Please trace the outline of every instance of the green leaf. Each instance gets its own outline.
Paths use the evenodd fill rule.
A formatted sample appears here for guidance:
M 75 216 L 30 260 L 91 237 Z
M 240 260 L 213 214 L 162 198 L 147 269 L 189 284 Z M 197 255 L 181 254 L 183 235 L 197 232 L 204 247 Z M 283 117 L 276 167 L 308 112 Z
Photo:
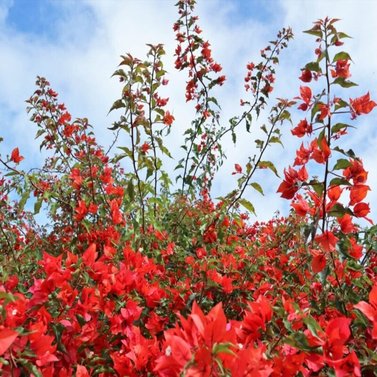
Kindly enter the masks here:
M 239 204 L 240 204 L 250 212 L 254 214 L 256 214 L 255 211 L 255 209 L 252 203 L 246 199 L 242 198 L 238 200 Z
M 114 163 L 115 163 L 128 156 L 125 154 L 118 154 L 120 155 L 116 155 L 111 161 Z
M 42 204 L 43 200 L 42 202 L 42 198 L 39 198 L 34 205 L 34 214 L 38 214 L 40 211 Z
M 317 61 L 318 62 L 322 61 L 325 57 L 328 57 L 328 53 L 326 49 L 324 50 L 323 50 L 321 54 L 318 56 Z
M 333 150 L 338 152 L 346 156 L 353 158 L 357 157 L 356 156 L 352 149 L 347 150 L 349 151 L 344 151 L 344 150 L 337 146 L 333 148 Z
M 127 187 L 127 191 L 130 201 L 133 201 L 134 199 L 134 186 L 132 181 L 131 178 L 128 182 Z
M 213 102 L 216 106 L 220 108 L 220 106 L 216 98 L 214 97 L 209 97 L 208 100 L 208 102 Z
M 349 104 L 345 101 L 341 99 L 338 99 L 337 103 L 335 105 L 335 111 L 337 111 L 337 110 L 342 108 L 349 107 Z
M 341 217 L 346 213 L 348 212 L 346 208 L 341 204 L 340 203 L 336 203 L 331 209 L 328 213 L 331 216 L 337 217 Z
M 132 151 L 127 147 L 119 147 L 117 148 L 125 152 L 125 155 L 131 158 L 132 158 Z
M 258 168 L 263 169 L 270 169 L 279 179 L 280 177 L 274 164 L 270 161 L 260 161 L 258 165 Z
M 351 37 L 345 33 L 343 32 L 339 32 L 337 35 L 337 36 L 339 39 L 346 38 L 353 38 Z
M 36 139 L 38 138 L 46 132 L 45 129 L 39 129 L 36 134 L 35 139 Z
M 305 69 L 308 70 L 313 71 L 318 73 L 322 72 L 321 68 L 318 62 L 311 62 L 305 65 Z
M 23 211 L 25 205 L 30 196 L 30 191 L 26 191 L 22 196 L 19 202 L 18 209 L 20 212 Z
M 323 34 L 321 30 L 314 26 L 313 28 L 302 32 L 306 33 L 317 37 L 322 38 Z
M 330 186 L 338 186 L 345 185 L 350 186 L 350 185 L 349 181 L 343 178 L 337 177 L 335 178 L 333 178 L 330 182 Z
M 264 141 L 259 139 L 256 139 L 255 141 L 257 148 L 262 149 L 264 145 Z
M 173 158 L 170 153 L 170 152 L 165 146 L 161 144 L 160 146 L 159 144 L 159 147 L 162 153 L 166 155 L 171 158 Z
M 338 159 L 334 167 L 333 166 L 333 170 L 336 170 L 345 169 L 351 165 L 351 162 L 349 160 L 345 159 Z
M 212 354 L 216 355 L 220 353 L 224 353 L 232 355 L 235 355 L 233 351 L 230 349 L 235 346 L 232 343 L 228 342 L 226 343 L 216 343 L 213 345 Z
M 4 304 L 6 304 L 10 302 L 15 302 L 18 298 L 18 297 L 13 295 L 13 294 L 5 292 L 0 292 L 0 299 L 3 300 L 4 300 Z
M 151 177 L 153 174 L 154 170 L 150 168 L 148 168 L 147 171 L 145 180 L 147 181 L 149 177 Z
M 315 103 L 311 111 L 311 122 L 313 122 L 313 120 L 316 114 L 319 110 L 319 105 L 320 105 L 319 103 Z
M 342 51 L 342 52 L 337 53 L 334 57 L 333 59 L 333 63 L 336 62 L 340 60 L 349 60 L 353 61 L 352 60 L 350 56 L 347 52 Z
M 304 322 L 309 330 L 311 331 L 311 333 L 317 337 L 318 337 L 318 332 L 320 332 L 322 330 L 320 326 L 315 320 L 312 316 L 309 315 L 304 318 Z
M 279 118 L 279 120 L 284 121 L 282 120 L 287 120 L 291 123 L 292 123 L 291 116 L 290 112 L 288 110 L 284 110 L 281 114 Z
M 112 75 L 113 76 L 111 77 L 116 76 L 126 77 L 125 71 L 123 69 L 119 69 L 115 71 Z
M 317 195 L 321 196 L 323 193 L 323 184 L 317 181 L 317 180 L 313 180 L 309 182 L 308 185 L 310 185 L 317 194 Z
M 359 85 L 355 83 L 345 79 L 346 78 L 341 77 L 337 77 L 333 82 L 335 84 L 339 85 L 344 88 L 348 88 L 350 87 L 357 86 Z
M 232 135 L 232 140 L 233 144 L 236 144 L 236 133 L 233 131 L 232 130 L 231 137 Z
M 269 143 L 277 143 L 283 146 L 282 141 L 281 143 L 280 137 L 274 136 L 273 136 L 269 139 Z
M 343 123 L 337 123 L 331 127 L 331 131 L 332 133 L 336 133 L 340 131 L 345 128 L 351 127 L 350 125 Z
M 286 343 L 300 350 L 307 351 L 312 351 L 314 347 L 310 347 L 310 346 L 306 337 L 304 333 L 302 332 L 296 332 L 285 339 L 285 343 Z
M 124 100 L 120 99 L 116 101 L 115 101 L 109 111 L 109 113 L 114 110 L 117 109 L 126 107 L 126 106 L 123 101 Z
M 17 171 L 11 171 L 3 176 L 8 177 L 19 175 L 21 174 Z
M 263 195 L 264 195 L 263 189 L 262 188 L 260 184 L 256 182 L 252 182 L 251 184 L 250 182 L 250 186 L 254 188 L 257 191 Z

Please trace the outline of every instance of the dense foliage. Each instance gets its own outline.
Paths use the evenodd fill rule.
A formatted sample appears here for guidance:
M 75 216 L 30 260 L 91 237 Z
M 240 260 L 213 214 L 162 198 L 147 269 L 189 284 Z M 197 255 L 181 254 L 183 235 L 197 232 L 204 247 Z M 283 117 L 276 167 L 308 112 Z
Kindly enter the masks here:
M 246 65 L 245 90 L 240 113 L 224 123 L 213 89 L 225 83 L 221 65 L 213 59 L 210 44 L 203 37 L 194 12 L 195 0 L 178 0 L 179 19 L 174 25 L 177 42 L 175 67 L 187 74 L 186 100 L 196 108 L 196 116 L 183 134 L 185 157 L 177 163 L 176 182 L 164 169 L 163 162 L 170 154 L 165 138 L 175 121 L 169 99 L 161 96 L 161 87 L 168 84 L 163 64 L 164 46 L 151 44 L 145 61 L 125 54 L 115 74 L 123 88 L 111 110 L 121 114 L 111 128 L 116 138 L 107 151 L 97 143 L 88 119 L 73 119 L 47 80 L 39 76 L 27 109 L 35 125 L 41 148 L 49 154 L 42 168 L 23 170 L 24 157 L 18 148 L 0 156 L 0 272 L 0 368 L 2 376 L 198 376 L 374 376 L 377 362 L 377 283 L 376 229 L 369 218 L 367 173 L 354 151 L 341 148 L 350 127 L 355 127 L 359 117 L 372 111 L 376 104 L 365 91 L 357 98 L 348 99 L 346 89 L 355 85 L 350 79 L 351 56 L 342 49 L 348 35 L 336 29 L 336 19 L 318 20 L 307 33 L 316 39 L 314 60 L 303 66 L 300 76 L 302 84 L 295 99 L 270 101 L 280 54 L 293 36 L 291 29 L 283 29 L 261 53 L 261 61 Z M 255 207 L 244 197 L 247 189 L 263 193 L 257 171 L 267 169 L 278 176 L 274 163 L 265 159 L 267 147 L 281 142 L 280 124 L 290 122 L 292 136 L 304 138 L 292 166 L 287 168 L 277 192 L 291 203 L 291 215 L 262 223 L 249 218 Z M 268 123 L 260 126 L 264 138 L 256 140 L 257 151 L 244 166 L 236 163 L 237 188 L 216 202 L 211 197 L 211 183 L 225 156 L 221 142 L 230 134 L 235 144 L 242 128 L 249 132 L 261 113 L 268 113 Z M 37 214 L 41 211 L 48 219 L 48 225 L 38 225 Z M 302 118 L 292 124 L 291 110 Z M 359 220 L 367 220 L 371 225 L 361 228 Z M 119 153 L 110 152 L 117 145 Z

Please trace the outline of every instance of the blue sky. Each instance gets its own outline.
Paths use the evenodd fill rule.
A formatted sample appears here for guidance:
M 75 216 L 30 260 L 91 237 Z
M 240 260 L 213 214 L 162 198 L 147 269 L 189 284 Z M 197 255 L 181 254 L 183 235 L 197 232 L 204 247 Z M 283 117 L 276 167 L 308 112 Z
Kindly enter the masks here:
M 178 148 L 174 149 L 193 110 L 185 104 L 183 92 L 185 77 L 174 70 L 172 56 L 175 46 L 172 25 L 176 18 L 175 0 L 2 0 L 0 4 L 0 134 L 6 141 L 0 145 L 0 154 L 8 154 L 16 144 L 26 158 L 25 168 L 40 164 L 39 146 L 33 135 L 35 131 L 25 112 L 25 100 L 34 92 L 34 82 L 37 75 L 45 76 L 59 93 L 61 101 L 65 103 L 74 117 L 88 117 L 95 128 L 98 140 L 105 146 L 111 142 L 112 136 L 107 129 L 116 118 L 115 114 L 107 116 L 108 109 L 119 94 L 120 87 L 116 80 L 110 78 L 118 63 L 120 55 L 129 52 L 139 57 L 144 57 L 146 43 L 165 43 L 167 52 L 166 65 L 172 83 L 167 90 L 177 122 L 170 138 L 173 152 L 180 153 Z M 239 111 L 238 104 L 243 94 L 243 78 L 245 64 L 256 59 L 259 52 L 282 26 L 292 26 L 296 36 L 288 50 L 282 55 L 274 97 L 293 97 L 298 94 L 300 68 L 311 59 L 313 50 L 316 46 L 313 38 L 302 33 L 317 19 L 327 16 L 341 18 L 340 29 L 353 36 L 344 47 L 353 56 L 352 77 L 360 86 L 350 91 L 350 96 L 360 96 L 369 90 L 373 99 L 377 98 L 377 37 L 374 24 L 377 14 L 377 1 L 371 0 L 198 0 L 197 11 L 204 34 L 212 43 L 215 59 L 221 63 L 229 82 L 219 93 L 224 113 L 224 122 Z M 370 116 L 358 119 L 357 130 L 349 137 L 349 146 L 361 155 L 370 173 L 371 192 L 369 198 L 374 216 L 377 220 L 377 111 Z M 218 176 L 215 187 L 220 196 L 233 188 L 231 174 L 235 162 L 246 162 L 254 145 L 253 138 L 245 137 L 235 149 L 230 144 L 226 146 L 229 159 Z M 279 181 L 272 177 L 263 177 L 266 196 L 261 198 L 250 190 L 249 197 L 256 206 L 259 218 L 267 220 L 276 209 L 286 213 L 287 204 L 275 194 Z M 300 140 L 291 139 L 288 124 L 284 132 L 285 149 L 276 147 L 269 151 L 268 158 L 277 162 L 280 172 L 294 160 L 294 148 Z M 299 121 L 301 114 L 295 114 L 294 121 Z
M 11 3 L 6 20 L 7 25 L 15 30 L 15 32 L 20 32 L 40 38 L 44 38 L 52 40 L 58 38 L 57 29 L 54 27 L 61 17 L 62 8 L 59 2 L 48 1 L 44 0 L 18 0 Z

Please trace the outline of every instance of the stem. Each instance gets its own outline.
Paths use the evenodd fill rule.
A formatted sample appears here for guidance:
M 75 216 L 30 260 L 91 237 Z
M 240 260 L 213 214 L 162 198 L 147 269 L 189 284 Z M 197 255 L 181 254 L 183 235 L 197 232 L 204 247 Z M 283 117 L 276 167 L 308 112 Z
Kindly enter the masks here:
M 321 229 L 323 234 L 325 232 L 326 224 L 326 207 L 327 187 L 327 183 L 329 171 L 329 158 L 327 158 L 325 164 L 325 169 L 323 185 L 322 213 L 322 225 Z M 327 29 L 325 26 L 325 35 L 326 57 L 326 72 L 327 96 L 327 106 L 330 107 L 330 94 L 331 90 L 329 69 L 330 65 L 328 50 L 328 40 Z M 325 128 L 326 135 L 326 139 L 328 147 L 331 148 L 331 116 L 328 116 L 328 120 L 327 124 Z
M 325 165 L 325 169 L 323 185 L 322 212 L 322 225 L 321 230 L 323 234 L 327 228 L 327 217 L 326 208 L 327 188 L 327 184 L 329 172 L 329 165 L 330 155 L 326 161 Z M 330 75 L 329 69 L 331 64 L 329 59 L 328 48 L 329 48 L 328 41 L 328 31 L 326 23 L 324 27 L 325 38 L 324 40 L 326 48 L 326 52 L 325 56 L 326 62 L 326 71 L 327 97 L 327 105 L 330 109 L 330 96 L 331 92 Z M 336 269 L 335 259 L 333 254 L 334 253 L 330 252 L 330 256 L 333 268 L 336 281 L 343 296 L 344 292 L 339 279 Z M 331 148 L 331 113 L 328 117 L 328 121 L 326 127 L 326 137 L 327 143 L 329 148 Z M 343 309 L 345 310 L 345 307 L 343 299 L 340 299 Z
M 204 111 L 208 110 L 209 105 L 208 104 L 208 92 L 207 87 L 204 82 L 202 78 L 198 73 L 195 62 L 195 57 L 191 46 L 190 39 L 191 36 L 188 24 L 189 23 L 188 18 L 188 5 L 189 4 L 185 3 L 185 20 L 186 32 L 188 44 L 189 51 L 191 59 L 194 63 L 192 67 L 196 77 L 201 84 L 203 89 L 202 90 L 204 94 L 204 103 L 205 109 Z M 193 147 L 196 137 L 197 137 L 200 126 L 204 123 L 206 118 L 202 116 L 199 122 L 196 126 L 195 132 L 191 138 L 191 143 L 187 152 L 185 160 L 184 170 L 182 178 L 182 192 L 184 192 L 185 183 L 188 169 L 188 164 Z
M 152 105 L 152 94 L 153 83 L 155 71 L 156 57 L 156 53 L 154 53 L 153 58 L 153 62 L 151 75 L 150 88 L 148 107 L 149 117 L 148 117 L 150 128 L 150 133 L 149 135 L 151 142 L 153 153 L 154 176 L 154 198 L 156 199 L 157 197 L 158 170 L 157 161 L 157 154 L 155 142 L 153 133 L 152 110 L 153 112 Z M 157 205 L 156 201 L 155 201 L 153 205 L 153 209 L 154 217 L 156 217 L 157 209 Z
M 135 175 L 137 180 L 137 184 L 139 195 L 139 200 L 141 208 L 142 226 L 142 230 L 144 234 L 145 230 L 145 210 L 142 192 L 141 185 L 141 181 L 136 164 L 136 154 L 134 129 L 132 112 L 130 112 L 130 121 L 131 133 L 130 131 L 132 150 L 132 163 Z

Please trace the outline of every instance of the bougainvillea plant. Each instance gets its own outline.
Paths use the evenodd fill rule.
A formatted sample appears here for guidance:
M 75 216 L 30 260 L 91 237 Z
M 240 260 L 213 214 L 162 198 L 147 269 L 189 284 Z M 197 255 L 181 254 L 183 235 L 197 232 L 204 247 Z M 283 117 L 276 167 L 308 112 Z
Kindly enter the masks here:
M 37 89 L 26 103 L 41 146 L 48 156 L 42 167 L 24 170 L 28 159 L 18 147 L 0 156 L 0 368 L 2 376 L 79 376 L 241 377 L 314 376 L 377 376 L 377 231 L 369 216 L 367 172 L 356 152 L 342 148 L 350 129 L 356 127 L 358 118 L 371 112 L 376 104 L 364 90 L 358 97 L 348 98 L 347 88 L 357 85 L 350 80 L 351 57 L 342 47 L 348 36 L 336 28 L 338 19 L 319 19 L 306 33 L 315 37 L 314 60 L 304 65 L 298 75 L 301 82 L 295 98 L 271 101 L 277 63 L 293 35 L 291 29 L 282 29 L 261 53 L 260 62 L 246 64 L 245 93 L 239 114 L 224 123 L 213 88 L 226 84 L 221 65 L 214 60 L 210 44 L 203 36 L 194 8 L 195 0 L 178 0 L 179 19 L 173 26 L 177 41 L 175 68 L 187 74 L 185 94 L 188 105 L 195 107 L 196 115 L 184 133 L 185 157 L 177 162 L 176 178 L 163 169 L 164 156 L 170 156 L 166 136 L 174 126 L 173 103 L 161 95 L 161 87 L 168 84 L 163 45 L 150 45 L 145 61 L 126 54 L 114 74 L 122 85 L 121 94 L 110 110 L 121 114 L 111 128 L 115 133 L 114 143 L 106 149 L 98 144 L 88 119 L 74 119 L 45 78 L 37 77 Z M 266 159 L 268 147 L 279 142 L 283 122 L 293 136 L 303 140 L 276 191 L 291 203 L 291 214 L 262 223 L 252 219 L 253 204 L 244 197 L 248 188 L 264 193 L 257 174 L 261 168 L 279 174 L 273 162 Z M 265 139 L 256 139 L 257 151 L 244 166 L 235 163 L 236 187 L 218 201 L 211 198 L 211 184 L 225 157 L 222 143 L 226 134 L 236 143 L 240 129 L 249 132 L 261 113 L 267 113 L 268 124 L 260 126 Z M 40 210 L 48 220 L 48 225 L 37 224 Z M 115 144 L 120 153 L 109 153 Z

